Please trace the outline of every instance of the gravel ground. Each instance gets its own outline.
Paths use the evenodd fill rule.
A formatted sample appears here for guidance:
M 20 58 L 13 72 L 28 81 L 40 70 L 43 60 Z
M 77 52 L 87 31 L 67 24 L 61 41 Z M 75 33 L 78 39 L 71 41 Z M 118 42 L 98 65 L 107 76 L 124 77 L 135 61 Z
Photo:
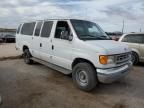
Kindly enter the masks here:
M 15 44 L 16 43 L 0 43 L 0 59 L 4 58 L 15 57 L 16 57 L 22 54 L 22 52 L 17 50 L 16 51 Z
M 27 65 L 24 63 L 22 59 L 18 59 L 16 60 L 12 60 L 0 61 L 0 92 L 2 96 L 3 100 L 3 105 L 2 103 L 1 108 L 144 108 L 144 64 L 140 64 L 140 65 L 134 67 L 131 73 L 125 78 L 120 81 L 107 85 L 101 84 L 93 91 L 89 93 L 85 92 L 82 91 L 78 89 L 73 85 L 72 78 L 68 76 L 62 74 L 49 68 L 39 64 Z

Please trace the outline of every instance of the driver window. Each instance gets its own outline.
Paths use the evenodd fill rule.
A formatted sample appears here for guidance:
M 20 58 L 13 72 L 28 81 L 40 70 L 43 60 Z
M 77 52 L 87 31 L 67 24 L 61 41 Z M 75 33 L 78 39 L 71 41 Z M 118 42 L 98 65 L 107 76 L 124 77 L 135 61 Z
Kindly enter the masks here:
M 55 38 L 64 39 L 64 40 L 68 40 L 68 38 L 70 34 L 70 29 L 68 23 L 65 21 L 59 21 L 57 24 L 55 35 Z

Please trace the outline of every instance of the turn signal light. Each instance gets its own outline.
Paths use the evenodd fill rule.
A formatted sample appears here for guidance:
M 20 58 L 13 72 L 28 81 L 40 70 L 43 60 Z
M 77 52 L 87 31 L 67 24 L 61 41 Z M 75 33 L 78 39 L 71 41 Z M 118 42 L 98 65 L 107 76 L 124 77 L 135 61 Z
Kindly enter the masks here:
M 104 65 L 106 65 L 108 62 L 108 56 L 105 56 L 103 55 L 99 57 L 99 62 Z

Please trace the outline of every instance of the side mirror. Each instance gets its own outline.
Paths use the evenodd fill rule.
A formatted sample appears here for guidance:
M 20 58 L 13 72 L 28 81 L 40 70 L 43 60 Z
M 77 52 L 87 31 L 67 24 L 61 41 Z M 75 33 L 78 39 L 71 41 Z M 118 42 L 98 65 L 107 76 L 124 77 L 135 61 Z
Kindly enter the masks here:
M 73 34 L 69 35 L 68 40 L 71 41 L 73 40 L 73 35 L 71 35 Z
M 61 39 L 63 39 L 71 41 L 73 40 L 73 35 L 71 34 L 70 36 L 68 31 L 62 31 L 61 34 Z
M 61 37 L 60 35 L 61 39 L 66 39 L 67 38 L 68 40 L 68 31 L 62 31 L 61 33 Z

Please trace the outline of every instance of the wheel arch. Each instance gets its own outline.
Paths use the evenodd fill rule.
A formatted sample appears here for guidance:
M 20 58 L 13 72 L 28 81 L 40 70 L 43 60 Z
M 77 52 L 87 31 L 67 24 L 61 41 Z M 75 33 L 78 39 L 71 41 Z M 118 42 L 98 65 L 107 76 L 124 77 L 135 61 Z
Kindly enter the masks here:
M 72 65 L 71 68 L 72 66 L 72 70 L 74 66 L 79 63 L 85 62 L 91 64 L 96 70 L 96 68 L 92 62 L 90 60 L 82 58 L 75 58 L 73 62 L 72 61 Z
M 29 49 L 27 45 L 23 45 L 23 49 L 22 47 L 23 53 L 25 49 Z
M 136 53 L 138 56 L 139 58 L 140 56 L 140 52 L 136 49 L 132 48 L 132 52 Z

